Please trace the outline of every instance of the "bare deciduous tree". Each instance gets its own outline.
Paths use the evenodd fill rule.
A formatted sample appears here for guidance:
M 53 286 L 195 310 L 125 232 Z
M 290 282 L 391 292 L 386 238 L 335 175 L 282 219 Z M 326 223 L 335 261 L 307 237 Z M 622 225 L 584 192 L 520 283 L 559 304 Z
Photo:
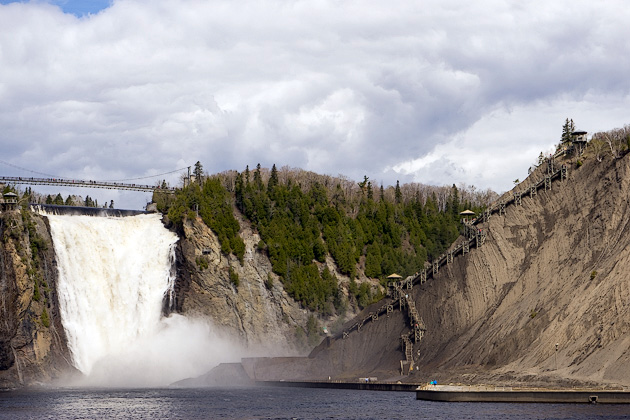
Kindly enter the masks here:
M 601 162 L 603 158 L 603 153 L 606 147 L 606 143 L 602 140 L 594 136 L 589 143 L 589 147 L 593 152 L 598 162 Z

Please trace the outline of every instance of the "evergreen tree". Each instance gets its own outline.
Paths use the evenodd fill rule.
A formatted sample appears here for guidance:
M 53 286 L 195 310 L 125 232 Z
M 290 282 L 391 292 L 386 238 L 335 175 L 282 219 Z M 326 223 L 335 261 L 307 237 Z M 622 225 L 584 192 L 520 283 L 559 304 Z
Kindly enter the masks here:
M 561 143 L 563 144 L 571 142 L 572 138 L 572 134 L 575 130 L 575 126 L 573 120 L 568 118 L 567 118 L 563 126 L 562 130 Z
M 244 187 L 242 174 L 237 172 L 235 180 L 235 203 L 238 209 L 242 212 L 243 212 L 243 202 L 245 190 Z
M 277 170 L 275 164 L 273 164 L 269 181 L 268 182 L 268 192 L 272 192 L 274 187 L 276 187 L 279 183 Z
M 364 194 L 366 191 L 366 189 L 369 177 L 368 179 L 368 177 L 364 175 L 364 179 L 363 181 L 358 183 L 358 185 Z
M 415 198 L 403 203 L 401 185 L 397 182 L 393 200 L 385 198 L 384 189 L 381 184 L 381 200 L 375 203 L 371 198 L 371 184 L 365 176 L 361 193 L 354 184 L 354 190 L 342 182 L 316 181 L 301 182 L 303 173 L 290 174 L 285 185 L 277 182 L 277 170 L 272 167 L 268 183 L 264 185 L 260 165 L 256 166 L 253 183 L 249 183 L 249 168 L 242 174 L 236 174 L 232 196 L 219 176 L 207 178 L 201 187 L 196 183 L 176 192 L 175 197 L 168 205 L 168 218 L 179 226 L 198 204 L 199 216 L 218 236 L 223 254 L 233 253 L 243 262 L 245 246 L 238 233 L 240 227 L 232 212 L 233 202 L 262 237 L 256 252 L 265 252 L 269 258 L 273 271 L 288 293 L 306 308 L 328 315 L 344 310 L 344 302 L 341 298 L 337 279 L 320 265 L 331 256 L 341 273 L 350 277 L 351 296 L 362 308 L 381 296 L 367 285 L 360 287 L 353 281 L 359 269 L 369 277 L 383 279 L 386 275 L 396 272 L 404 276 L 417 272 L 427 261 L 443 252 L 459 234 L 459 212 L 464 205 L 474 211 L 481 210 L 462 202 L 462 194 L 454 185 L 441 194 L 439 203 L 434 189 L 424 204 L 422 191 L 416 189 Z
M 260 191 L 263 189 L 263 184 L 261 172 L 261 167 L 260 163 L 258 163 L 254 172 L 254 183 L 257 190 Z
M 200 185 L 202 184 L 203 170 L 202 164 L 198 161 L 197 161 L 194 166 L 193 172 L 196 182 Z
M 382 259 L 380 246 L 377 242 L 368 247 L 366 258 L 365 269 L 365 275 L 374 278 L 378 278 L 382 273 Z
M 459 192 L 455 184 L 453 184 L 451 188 L 451 194 L 449 200 L 449 204 L 451 213 L 455 221 L 459 221 L 460 205 L 459 196 Z

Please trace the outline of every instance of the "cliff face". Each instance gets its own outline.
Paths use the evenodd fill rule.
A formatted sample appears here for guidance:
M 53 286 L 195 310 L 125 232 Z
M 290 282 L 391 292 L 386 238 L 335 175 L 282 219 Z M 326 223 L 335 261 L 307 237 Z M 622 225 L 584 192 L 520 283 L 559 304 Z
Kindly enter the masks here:
M 23 214 L 18 210 L 2 212 L 0 218 L 0 389 L 48 381 L 70 368 L 65 336 L 60 320 L 56 290 L 56 270 L 52 243 L 43 218 L 30 213 Z
M 309 338 L 306 329 L 309 313 L 285 293 L 279 278 L 271 272 L 271 265 L 267 257 L 256 249 L 260 239 L 245 220 L 240 220 L 242 236 L 246 245 L 246 255 L 242 264 L 233 256 L 222 254 L 217 236 L 200 220 L 186 220 L 180 236 L 177 252 L 177 266 L 176 297 L 175 308 L 164 308 L 165 313 L 173 310 L 189 316 L 207 319 L 231 338 L 237 338 L 253 355 L 274 355 L 303 354 L 312 348 L 313 339 L 319 340 L 320 335 L 314 332 Z M 0 212 L 0 388 L 9 388 L 50 381 L 68 372 L 76 372 L 71 364 L 64 329 L 61 323 L 57 293 L 57 272 L 55 255 L 46 218 L 35 213 L 18 211 Z M 230 269 L 238 278 L 238 286 L 230 278 Z
M 242 265 L 235 256 L 222 254 L 217 236 L 199 219 L 184 221 L 183 232 L 178 248 L 178 282 L 176 286 L 177 310 L 189 316 L 199 316 L 212 320 L 213 324 L 221 328 L 232 337 L 237 336 L 243 344 L 256 354 L 279 355 L 306 351 L 307 345 L 303 330 L 307 323 L 308 315 L 284 290 L 278 277 L 272 273 L 271 265 L 267 257 L 256 249 L 260 239 L 243 220 L 239 221 L 242 227 L 240 234 L 246 245 L 245 257 Z M 238 276 L 238 286 L 230 278 L 230 269 Z
M 420 382 L 435 379 L 441 382 L 529 384 L 630 384 L 630 217 L 630 154 L 620 159 L 599 161 L 588 159 L 579 169 L 574 161 L 567 161 L 568 180 L 553 182 L 551 190 L 539 189 L 535 196 L 523 196 L 522 205 L 508 205 L 504 215 L 493 214 L 488 222 L 479 225 L 488 235 L 484 245 L 454 259 L 452 263 L 442 267 L 435 278 L 413 288 L 410 295 L 426 325 L 426 333 L 414 350 L 416 368 L 411 375 L 400 379 Z M 401 374 L 395 362 L 382 356 L 382 350 L 391 347 L 396 359 L 403 360 L 400 333 L 408 332 L 406 316 L 395 310 L 396 317 L 365 323 L 360 332 L 352 331 L 347 338 L 323 342 L 307 362 L 313 369 L 296 369 L 295 363 L 285 362 L 280 370 L 288 371 L 292 365 L 296 377 L 320 377 L 322 366 L 338 366 L 332 377 L 378 376 L 391 379 Z M 257 361 L 249 369 L 268 379 L 287 379 L 267 361 Z M 540 168 L 514 190 L 523 191 L 544 177 L 544 169 Z M 358 319 L 363 319 L 369 312 L 369 308 Z M 510 191 L 502 199 L 512 196 Z
M 540 190 L 535 197 L 523 197 L 522 206 L 509 206 L 504 216 L 494 216 L 482 227 L 488 231 L 488 238 L 482 247 L 457 260 L 434 280 L 413 291 L 417 306 L 427 325 L 427 333 L 421 344 L 419 364 L 432 373 L 474 367 L 479 370 L 469 376 L 492 371 L 491 377 L 519 378 L 554 381 L 571 380 L 630 384 L 630 316 L 630 247 L 630 221 L 628 217 L 630 184 L 630 154 L 621 159 L 601 162 L 591 159 L 579 168 L 570 164 L 569 180 L 553 183 L 551 191 Z M 529 179 L 515 189 L 524 189 L 530 183 Z M 542 173 L 536 172 L 530 177 L 540 179 Z

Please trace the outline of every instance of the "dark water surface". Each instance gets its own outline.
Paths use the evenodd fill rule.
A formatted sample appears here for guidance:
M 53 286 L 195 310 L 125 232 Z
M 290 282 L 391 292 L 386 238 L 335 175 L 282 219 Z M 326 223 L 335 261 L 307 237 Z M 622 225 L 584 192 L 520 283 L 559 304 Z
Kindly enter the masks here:
M 154 420 L 163 419 L 630 419 L 630 405 L 528 404 L 450 403 L 416 401 L 415 393 L 293 388 L 259 388 L 220 389 L 59 389 L 49 390 L 0 392 L 0 419 L 150 419 Z

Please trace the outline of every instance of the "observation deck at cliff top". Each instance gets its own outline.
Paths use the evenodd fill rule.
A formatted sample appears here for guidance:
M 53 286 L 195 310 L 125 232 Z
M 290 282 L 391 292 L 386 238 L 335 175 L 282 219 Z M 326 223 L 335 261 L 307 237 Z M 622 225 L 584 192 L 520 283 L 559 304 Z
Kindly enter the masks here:
M 163 188 L 158 185 L 154 186 L 148 185 L 101 181 L 67 179 L 57 178 L 45 178 L 23 177 L 10 177 L 0 176 L 0 183 L 35 185 L 51 185 L 75 187 L 96 188 L 122 190 L 148 192 L 161 192 L 171 194 L 175 192 L 175 188 Z

